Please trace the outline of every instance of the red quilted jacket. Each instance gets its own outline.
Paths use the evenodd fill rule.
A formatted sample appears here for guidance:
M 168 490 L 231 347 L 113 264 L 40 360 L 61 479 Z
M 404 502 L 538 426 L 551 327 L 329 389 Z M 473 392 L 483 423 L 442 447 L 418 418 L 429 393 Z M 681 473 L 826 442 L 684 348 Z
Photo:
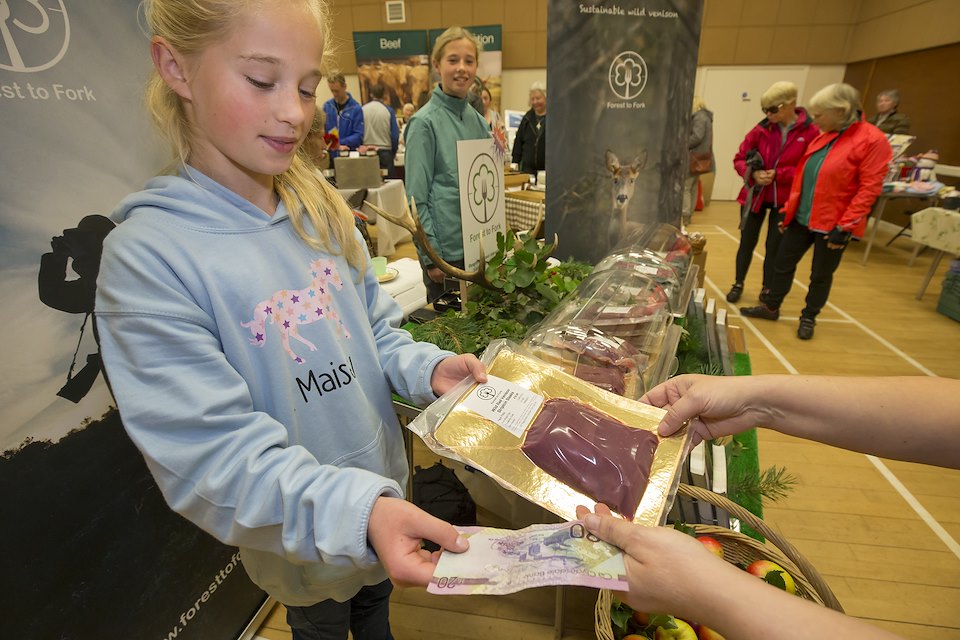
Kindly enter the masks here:
M 809 146 L 797 170 L 789 198 L 784 208 L 786 226 L 793 218 L 799 204 L 804 166 L 809 156 L 835 139 L 835 143 L 827 154 L 821 167 L 815 187 L 808 228 L 815 231 L 829 232 L 838 225 L 858 238 L 862 238 L 871 209 L 882 189 L 883 181 L 892 159 L 892 150 L 886 137 L 879 129 L 863 120 L 859 120 L 842 132 L 826 132 L 819 135 Z
M 752 199 L 751 212 L 758 212 L 763 203 L 772 203 L 782 208 L 788 197 L 793 181 L 796 168 L 809 145 L 819 133 L 808 114 L 803 108 L 796 108 L 797 121 L 787 134 L 786 142 L 781 145 L 782 135 L 779 125 L 770 123 L 766 118 L 760 122 L 747 134 L 734 158 L 734 168 L 743 177 L 747 170 L 745 160 L 747 153 L 752 149 L 757 149 L 764 161 L 764 169 L 776 169 L 775 180 L 769 185 L 765 186 Z M 746 185 L 738 195 L 738 201 L 742 206 L 746 200 Z M 753 180 L 749 179 L 748 184 L 753 184 Z

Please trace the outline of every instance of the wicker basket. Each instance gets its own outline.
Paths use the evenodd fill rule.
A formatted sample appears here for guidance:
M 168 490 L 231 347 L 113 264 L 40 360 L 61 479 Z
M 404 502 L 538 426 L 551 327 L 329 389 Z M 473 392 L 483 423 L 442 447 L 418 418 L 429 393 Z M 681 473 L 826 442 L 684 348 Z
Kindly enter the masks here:
M 766 538 L 767 544 L 745 535 L 722 527 L 706 525 L 692 525 L 697 534 L 710 535 L 717 539 L 723 548 L 724 559 L 734 564 L 748 565 L 756 560 L 764 559 L 777 563 L 794 578 L 797 595 L 840 612 L 843 608 L 821 575 L 796 548 L 757 516 L 723 496 L 698 487 L 681 484 L 678 493 L 713 505 L 724 510 Z M 614 598 L 613 593 L 607 590 L 601 590 L 595 607 L 595 623 L 598 640 L 614 640 L 610 613 Z

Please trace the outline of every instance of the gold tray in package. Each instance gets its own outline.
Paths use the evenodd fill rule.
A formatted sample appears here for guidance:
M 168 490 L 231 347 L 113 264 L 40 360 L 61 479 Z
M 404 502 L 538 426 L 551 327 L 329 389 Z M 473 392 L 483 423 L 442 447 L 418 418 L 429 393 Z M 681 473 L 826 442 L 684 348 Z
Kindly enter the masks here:
M 459 460 L 479 470 L 522 497 L 566 519 L 575 519 L 576 506 L 604 502 L 620 515 L 635 522 L 653 526 L 663 523 L 679 482 L 678 472 L 689 442 L 686 427 L 672 437 L 662 438 L 656 432 L 663 410 L 609 393 L 529 356 L 503 340 L 490 346 L 484 356 L 490 378 L 489 385 L 466 381 L 429 407 L 410 425 L 436 453 Z M 488 411 L 500 412 L 492 418 Z

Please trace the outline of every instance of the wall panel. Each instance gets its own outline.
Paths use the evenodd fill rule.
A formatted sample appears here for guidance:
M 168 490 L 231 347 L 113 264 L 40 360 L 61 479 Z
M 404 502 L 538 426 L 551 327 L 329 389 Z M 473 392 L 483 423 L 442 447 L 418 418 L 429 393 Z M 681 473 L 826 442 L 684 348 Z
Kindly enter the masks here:
M 862 91 L 866 113 L 870 116 L 875 114 L 875 96 L 880 90 L 897 89 L 901 92 L 901 111 L 909 116 L 912 124 L 911 133 L 918 138 L 909 152 L 920 152 L 933 148 L 939 149 L 942 164 L 960 165 L 960 120 L 957 116 L 955 105 L 960 104 L 960 86 L 945 77 L 960 67 L 960 43 L 951 45 L 869 60 L 849 65 L 843 79 Z

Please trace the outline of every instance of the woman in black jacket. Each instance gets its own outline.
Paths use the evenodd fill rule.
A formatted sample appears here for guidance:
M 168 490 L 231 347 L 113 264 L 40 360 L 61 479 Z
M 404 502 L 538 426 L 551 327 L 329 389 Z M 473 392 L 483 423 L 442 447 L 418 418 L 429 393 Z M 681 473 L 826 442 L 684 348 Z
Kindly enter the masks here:
M 512 162 L 518 164 L 521 171 L 533 174 L 545 169 L 546 92 L 544 84 L 535 81 L 531 86 L 529 95 L 531 108 L 523 117 L 517 131 L 512 153 Z

